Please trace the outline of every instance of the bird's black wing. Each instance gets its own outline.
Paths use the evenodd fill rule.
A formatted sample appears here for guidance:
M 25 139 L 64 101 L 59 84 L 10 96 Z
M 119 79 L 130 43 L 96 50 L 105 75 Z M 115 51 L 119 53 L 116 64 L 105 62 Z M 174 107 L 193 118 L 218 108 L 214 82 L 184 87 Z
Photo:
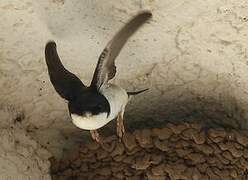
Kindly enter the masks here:
M 91 87 L 96 87 L 99 91 L 99 89 L 103 84 L 107 82 L 115 76 L 116 72 L 115 59 L 119 54 L 122 48 L 130 36 L 143 24 L 152 16 L 151 12 L 147 10 L 144 10 L 140 12 L 135 16 L 128 21 L 126 25 L 119 30 L 115 35 L 108 43 L 101 54 L 98 60 L 98 61 L 93 77 L 91 84 Z
M 52 41 L 50 41 L 46 44 L 45 51 L 45 57 L 51 82 L 53 85 L 58 94 L 63 98 L 67 100 L 71 100 L 86 87 L 84 85 L 81 81 L 77 76 L 67 70 L 63 65 L 57 53 L 56 47 L 56 43 Z

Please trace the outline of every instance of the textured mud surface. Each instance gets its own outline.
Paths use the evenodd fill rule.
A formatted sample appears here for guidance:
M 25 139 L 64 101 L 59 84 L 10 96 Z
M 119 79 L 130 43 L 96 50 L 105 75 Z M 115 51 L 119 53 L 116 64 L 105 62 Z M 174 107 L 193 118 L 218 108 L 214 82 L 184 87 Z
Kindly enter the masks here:
M 48 152 L 43 148 L 34 140 L 27 135 L 24 130 L 20 128 L 16 128 L 6 129 L 0 128 L 0 180 L 13 180 L 17 179 L 24 180 L 47 180 L 51 179 L 49 170 L 50 164 L 48 160 L 49 156 L 50 156 Z
M 161 128 L 138 130 L 131 134 L 127 133 L 121 143 L 115 136 L 104 138 L 102 145 L 96 143 L 82 144 L 80 148 L 69 155 L 62 160 L 58 161 L 54 159 L 52 161 L 52 169 L 53 179 L 84 179 L 150 179 L 154 180 L 175 179 L 203 180 L 224 179 L 239 179 L 244 180 L 248 179 L 248 136 L 241 132 L 234 130 L 225 130 L 221 128 L 217 128 L 203 129 L 200 125 L 187 123 L 173 124 L 169 123 L 165 127 Z
M 50 172 L 50 163 L 48 159 L 52 155 L 43 147 L 31 136 L 27 132 L 21 125 L 21 121 L 24 121 L 25 115 L 21 111 L 12 106 L 5 104 L 4 105 L 0 103 L 0 158 L 0 180 L 47 180 L 51 179 Z

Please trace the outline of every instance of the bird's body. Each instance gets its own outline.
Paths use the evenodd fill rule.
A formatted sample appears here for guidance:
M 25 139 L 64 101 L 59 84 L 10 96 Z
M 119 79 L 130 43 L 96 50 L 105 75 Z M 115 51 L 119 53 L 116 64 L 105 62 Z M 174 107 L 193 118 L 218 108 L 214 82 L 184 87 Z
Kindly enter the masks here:
M 122 88 L 116 85 L 112 84 L 106 84 L 105 86 L 101 87 L 100 92 L 107 100 L 110 106 L 110 109 L 109 116 L 107 112 L 103 112 L 96 115 L 88 114 L 87 116 L 83 117 L 76 114 L 71 114 L 72 122 L 78 127 L 82 129 L 89 130 L 95 130 L 100 128 L 107 124 L 109 122 L 117 117 L 118 113 L 125 111 L 125 107 L 128 102 L 128 95 L 126 91 Z
M 122 48 L 132 34 L 151 17 L 151 12 L 145 10 L 140 12 L 125 24 L 106 45 L 99 58 L 97 64 L 90 86 L 86 87 L 79 78 L 64 67 L 57 53 L 56 45 L 54 41 L 48 42 L 45 49 L 46 62 L 50 79 L 55 89 L 60 96 L 68 101 L 68 108 L 72 121 L 79 129 L 90 130 L 93 139 L 99 141 L 99 137 L 97 130 L 105 125 L 113 119 L 117 118 L 117 136 L 122 137 L 124 133 L 124 128 L 123 117 L 126 106 L 128 102 L 129 96 L 135 95 L 145 91 L 143 90 L 136 92 L 127 92 L 122 88 L 108 82 L 115 76 L 116 72 L 115 60 Z

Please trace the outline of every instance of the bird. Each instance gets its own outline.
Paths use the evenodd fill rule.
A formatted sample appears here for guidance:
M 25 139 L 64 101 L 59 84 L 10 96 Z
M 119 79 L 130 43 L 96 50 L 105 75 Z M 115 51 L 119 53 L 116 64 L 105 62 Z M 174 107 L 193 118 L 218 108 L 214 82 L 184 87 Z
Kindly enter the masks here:
M 107 44 L 99 56 L 92 80 L 89 86 L 85 86 L 81 80 L 74 74 L 64 67 L 57 52 L 57 46 L 54 40 L 48 41 L 45 47 L 45 59 L 51 83 L 58 94 L 67 101 L 69 114 L 73 124 L 77 127 L 84 130 L 89 130 L 92 137 L 96 142 L 100 142 L 100 136 L 97 130 L 104 126 L 112 120 L 117 119 L 117 127 L 116 125 L 117 136 L 121 139 L 125 132 L 123 118 L 126 106 L 131 97 L 146 91 L 149 89 L 145 89 L 134 92 L 128 92 L 120 86 L 108 82 L 116 76 L 116 69 L 115 60 L 123 47 L 129 38 L 146 22 L 152 17 L 152 13 L 148 10 L 141 10 L 126 23 L 113 37 Z

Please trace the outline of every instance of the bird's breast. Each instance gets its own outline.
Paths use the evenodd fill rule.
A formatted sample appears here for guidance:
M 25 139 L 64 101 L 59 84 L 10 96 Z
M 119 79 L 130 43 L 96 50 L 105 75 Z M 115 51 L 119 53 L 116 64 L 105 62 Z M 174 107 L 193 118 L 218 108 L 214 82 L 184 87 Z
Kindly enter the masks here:
M 112 120 L 115 119 L 120 112 L 123 111 L 128 101 L 128 96 L 125 90 L 120 87 L 116 85 L 111 84 L 107 84 L 107 85 L 100 89 L 100 93 L 106 98 L 109 103 L 110 107 L 110 109 L 109 116 L 107 112 L 103 112 L 96 115 L 92 115 L 82 116 L 75 114 L 71 114 L 72 121 L 74 125 L 81 129 L 88 130 L 94 130 L 98 129 L 102 127 Z
M 71 114 L 72 121 L 74 125 L 81 129 L 88 130 L 95 130 L 100 128 L 107 124 L 111 119 L 107 118 L 107 114 L 105 111 L 104 113 L 100 113 L 96 115 L 86 116 L 82 116 L 75 114 Z

